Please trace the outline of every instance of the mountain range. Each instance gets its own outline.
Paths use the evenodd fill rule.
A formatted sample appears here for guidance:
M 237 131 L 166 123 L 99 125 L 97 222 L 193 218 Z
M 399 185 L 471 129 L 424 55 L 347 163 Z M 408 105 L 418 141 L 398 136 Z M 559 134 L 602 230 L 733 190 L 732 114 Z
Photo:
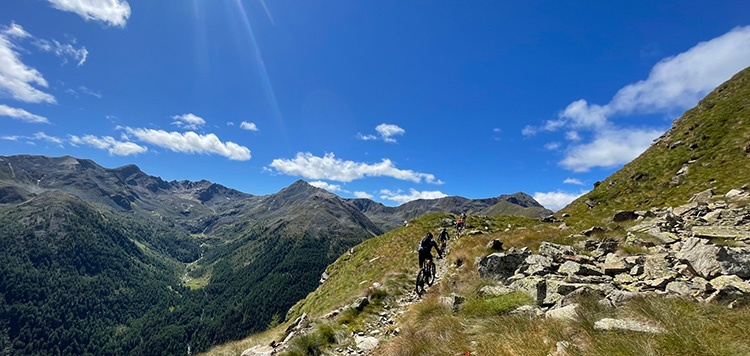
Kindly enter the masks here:
M 539 217 L 553 213 L 523 193 L 475 200 L 458 197 L 415 201 L 392 208 L 367 199 L 344 199 L 300 180 L 272 195 L 254 196 L 209 181 L 168 181 L 146 174 L 133 164 L 108 170 L 88 159 L 21 155 L 0 157 L 0 256 L 4 261 L 0 289 L 5 302 L 0 307 L 0 349 L 28 354 L 54 353 L 71 354 L 93 353 L 182 354 L 187 344 L 193 351 L 240 337 L 283 319 L 288 308 L 317 287 L 319 276 L 331 262 L 354 245 L 402 225 L 407 221 L 429 212 L 484 214 L 516 214 Z M 40 339 L 39 333 L 54 336 Z

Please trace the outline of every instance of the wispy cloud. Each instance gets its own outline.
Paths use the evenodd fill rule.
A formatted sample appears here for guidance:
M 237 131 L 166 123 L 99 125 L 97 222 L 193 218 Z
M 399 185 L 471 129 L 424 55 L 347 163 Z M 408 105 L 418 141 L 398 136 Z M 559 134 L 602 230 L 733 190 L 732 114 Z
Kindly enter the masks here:
M 362 191 L 354 191 L 353 194 L 355 198 L 368 199 L 372 199 L 374 196 L 366 192 Z
M 92 20 L 99 21 L 113 26 L 124 27 L 131 13 L 130 7 L 127 1 L 113 0 L 49 0 L 52 6 L 58 10 L 76 13 L 87 21 Z
M 308 152 L 304 153 L 299 152 L 294 159 L 274 159 L 269 166 L 281 173 L 311 179 L 323 179 L 341 182 L 349 182 L 367 177 L 391 177 L 396 179 L 412 181 L 416 183 L 424 182 L 436 184 L 443 184 L 434 175 L 399 169 L 387 158 L 378 163 L 372 164 L 337 159 L 333 153 L 327 153 L 322 157 L 318 157 Z
M 32 43 L 41 50 L 45 52 L 50 52 L 63 59 L 63 64 L 66 64 L 69 57 L 77 61 L 77 66 L 82 66 L 85 62 L 89 53 L 85 47 L 76 48 L 71 44 L 63 44 L 55 40 L 50 40 L 38 39 Z
M 559 115 L 558 119 L 550 120 L 538 127 L 528 126 L 522 130 L 522 135 L 529 136 L 546 131 L 568 130 L 566 139 L 573 141 L 560 164 L 567 169 L 580 172 L 596 167 L 610 167 L 624 164 L 630 161 L 648 148 L 654 139 L 664 132 L 664 128 L 629 128 L 616 125 L 611 118 L 639 114 L 667 113 L 677 110 L 683 110 L 694 105 L 711 90 L 750 64 L 750 26 L 736 28 L 723 35 L 699 44 L 684 52 L 672 57 L 664 58 L 653 67 L 647 79 L 630 84 L 620 89 L 608 103 L 603 105 L 592 104 L 583 99 L 572 102 Z M 589 131 L 593 133 L 590 143 L 581 141 L 580 131 Z
M 637 157 L 650 146 L 653 140 L 664 132 L 664 130 L 658 129 L 647 130 L 635 129 L 622 129 L 618 131 L 607 130 L 597 133 L 596 137 L 593 142 L 572 146 L 566 153 L 566 155 L 560 163 L 561 166 L 575 172 L 585 172 L 594 167 L 613 167 L 627 163 L 631 161 Z
M 74 96 L 75 96 L 77 100 L 79 97 L 79 93 L 90 95 L 95 97 L 99 99 L 101 99 L 103 96 L 100 92 L 92 90 L 85 86 L 79 86 L 79 87 L 75 89 L 73 88 L 69 88 L 64 91 Z
M 43 141 L 56 144 L 63 147 L 64 140 L 58 137 L 54 136 L 50 136 L 43 132 L 38 132 L 31 136 L 13 135 L 0 136 L 0 139 L 10 141 L 15 141 L 26 140 L 30 144 L 34 145 L 36 141 Z
M 420 199 L 437 199 L 442 198 L 448 196 L 440 191 L 418 191 L 412 188 L 409 193 L 405 193 L 400 190 L 394 191 L 384 189 L 380 191 L 380 198 L 386 200 L 394 201 L 400 204 Z
M 44 141 L 60 145 L 63 145 L 64 141 L 64 140 L 58 137 L 48 135 L 43 132 L 37 132 L 31 137 L 26 139 L 39 140 Z
M 311 182 L 307 182 L 311 185 L 315 187 L 323 189 L 334 193 L 343 191 L 341 186 L 339 185 L 333 184 L 323 181 L 313 181 Z
M 253 131 L 258 131 L 257 125 L 255 123 L 251 122 L 242 121 L 240 125 L 240 128 L 244 130 Z
M 80 92 L 93 96 L 99 99 L 101 99 L 103 96 L 100 92 L 91 90 L 85 86 L 79 86 L 78 88 Z
M 357 137 L 362 140 L 368 141 L 369 140 L 375 140 L 379 139 L 385 142 L 389 142 L 394 143 L 398 141 L 392 136 L 401 135 L 405 133 L 404 129 L 396 125 L 382 123 L 384 124 L 377 125 L 375 129 L 378 134 L 378 136 L 370 134 L 365 135 L 358 133 Z
M 181 153 L 216 154 L 235 160 L 243 161 L 251 159 L 251 152 L 248 148 L 230 141 L 223 142 L 214 134 L 201 135 L 191 131 L 185 132 L 169 132 L 161 130 L 125 127 L 124 129 L 127 134 L 135 137 L 140 141 Z
M 584 183 L 578 179 L 572 178 L 567 178 L 562 182 L 565 184 L 582 185 L 584 185 Z
M 172 124 L 184 129 L 195 130 L 205 125 L 206 121 L 202 118 L 198 116 L 191 113 L 187 113 L 189 114 L 177 115 L 172 116 L 173 121 Z
M 146 152 L 148 148 L 144 146 L 141 146 L 135 143 L 126 141 L 119 141 L 110 136 L 99 137 L 92 135 L 85 135 L 81 137 L 69 135 L 69 144 L 76 146 L 85 144 L 102 150 L 107 150 L 110 155 L 126 156 L 135 155 Z
M 15 100 L 31 103 L 56 103 L 55 97 L 35 87 L 36 86 L 47 88 L 48 84 L 40 72 L 34 68 L 25 65 L 21 60 L 17 47 L 11 40 L 31 37 L 32 36 L 19 25 L 12 23 L 10 26 L 0 29 L 0 94 L 5 93 Z
M 31 123 L 49 123 L 49 120 L 45 117 L 33 114 L 23 109 L 10 107 L 6 105 L 0 104 L 0 116 L 6 116 L 23 121 Z
M 558 190 L 553 192 L 536 192 L 532 195 L 534 199 L 545 207 L 553 211 L 557 211 L 561 209 L 566 206 L 574 200 L 583 195 L 589 192 L 586 190 L 582 190 L 578 192 L 570 192 L 562 191 Z

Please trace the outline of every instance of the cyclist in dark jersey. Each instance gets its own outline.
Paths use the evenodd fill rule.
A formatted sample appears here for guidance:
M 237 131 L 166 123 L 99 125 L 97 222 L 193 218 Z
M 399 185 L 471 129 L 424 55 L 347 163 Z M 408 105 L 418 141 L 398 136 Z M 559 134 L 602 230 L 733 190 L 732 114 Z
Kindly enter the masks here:
M 449 236 L 445 227 L 443 227 L 438 237 L 438 241 L 440 242 L 440 246 L 441 246 L 444 251 L 445 249 L 446 244 L 450 237 Z M 445 251 L 442 252 L 445 253 Z
M 442 257 L 442 252 L 439 248 L 437 241 L 433 240 L 433 236 L 431 232 L 428 232 L 421 240 L 418 248 L 419 260 L 419 268 L 421 269 L 426 261 L 428 260 L 432 261 L 433 258 L 430 250 L 434 247 L 438 254 L 441 259 Z

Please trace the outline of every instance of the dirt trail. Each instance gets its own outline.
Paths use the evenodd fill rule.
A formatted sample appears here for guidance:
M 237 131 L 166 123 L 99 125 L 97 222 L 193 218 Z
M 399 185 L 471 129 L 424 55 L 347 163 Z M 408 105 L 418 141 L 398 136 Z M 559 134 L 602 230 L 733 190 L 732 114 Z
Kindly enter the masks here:
M 402 316 L 413 304 L 418 303 L 428 294 L 431 293 L 431 289 L 438 285 L 448 270 L 447 256 L 450 252 L 451 246 L 455 239 L 450 239 L 446 251 L 441 259 L 435 258 L 436 268 L 436 277 L 432 286 L 426 286 L 424 295 L 419 296 L 414 289 L 413 280 L 410 290 L 396 297 L 394 302 L 385 304 L 381 310 L 377 312 L 377 316 L 365 324 L 365 330 L 351 337 L 356 345 L 356 340 L 362 340 L 368 338 L 373 338 L 377 340 L 377 344 L 382 344 L 387 342 L 398 335 L 401 331 L 398 325 Z M 363 355 L 378 354 L 377 349 L 365 349 L 349 346 L 345 348 L 338 348 L 334 351 L 336 355 Z

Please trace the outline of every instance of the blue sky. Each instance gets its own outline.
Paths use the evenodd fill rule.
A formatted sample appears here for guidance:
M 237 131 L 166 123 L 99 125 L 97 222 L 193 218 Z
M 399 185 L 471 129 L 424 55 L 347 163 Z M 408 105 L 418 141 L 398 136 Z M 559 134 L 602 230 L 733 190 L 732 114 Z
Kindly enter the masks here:
M 0 155 L 35 154 L 89 158 L 109 168 L 133 163 L 149 174 L 168 180 L 210 180 L 254 195 L 272 194 L 301 178 L 344 197 L 367 197 L 391 206 L 415 199 L 457 195 L 470 198 L 485 198 L 522 191 L 532 195 L 545 206 L 556 211 L 641 153 L 685 111 L 711 90 L 750 63 L 750 1 L 521 1 L 177 0 L 16 0 L 0 2 Z

